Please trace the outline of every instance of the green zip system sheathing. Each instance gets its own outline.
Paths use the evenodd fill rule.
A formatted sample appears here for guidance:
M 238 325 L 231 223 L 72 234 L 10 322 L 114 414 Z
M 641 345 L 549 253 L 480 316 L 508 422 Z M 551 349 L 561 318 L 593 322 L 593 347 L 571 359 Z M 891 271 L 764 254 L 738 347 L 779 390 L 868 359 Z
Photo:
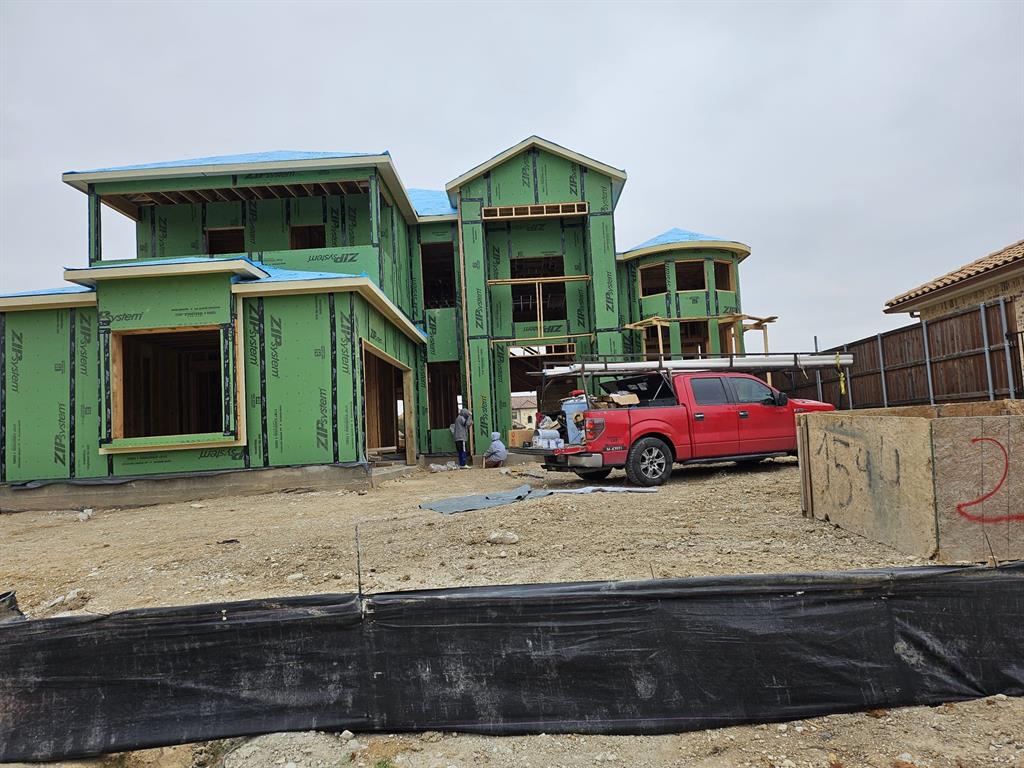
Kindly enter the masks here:
M 639 354 L 645 350 L 645 333 L 624 327 L 652 315 L 677 320 L 666 330 L 668 353 L 681 354 L 685 322 L 705 323 L 709 351 L 720 351 L 724 316 L 741 312 L 737 270 L 747 248 L 676 229 L 616 257 L 614 207 L 625 181 L 625 173 L 534 137 L 460 177 L 444 193 L 402 189 L 388 155 L 269 153 L 269 159 L 204 158 L 215 163 L 193 173 L 185 163 L 65 175 L 65 180 L 87 194 L 89 265 L 130 265 L 135 259 L 102 259 L 100 202 L 136 218 L 136 259 L 247 257 L 258 267 L 368 277 L 409 321 L 428 334 L 419 344 L 372 305 L 363 289 L 336 293 L 304 283 L 314 278 L 272 274 L 266 291 L 232 290 L 232 277 L 191 267 L 158 277 L 106 277 L 97 286 L 96 305 L 54 309 L 55 299 L 1 313 L 0 354 L 0 482 L 366 461 L 367 455 L 366 377 L 382 376 L 364 365 L 364 342 L 408 366 L 413 390 L 403 413 L 420 453 L 451 451 L 454 446 L 446 422 L 453 396 L 474 412 L 474 450 L 511 426 L 511 392 L 525 368 L 510 369 L 511 348 L 573 347 L 577 356 Z M 114 437 L 113 410 L 120 395 L 111 367 L 124 352 L 124 334 L 188 328 L 218 331 L 223 429 L 176 437 L 173 447 L 162 437 Z M 677 290 L 675 261 L 700 261 L 704 268 L 705 290 Z M 664 269 L 664 293 L 640 297 L 640 269 L 655 264 Z M 716 263 L 729 262 L 729 285 L 715 285 Z M 436 382 L 439 413 L 430 412 L 429 379 Z M 538 330 L 536 292 L 538 285 L 544 315 Z M 454 270 L 453 288 L 445 262 L 448 245 Z M 387 385 L 371 394 L 389 398 Z
M 109 474 L 125 476 L 269 466 L 354 462 L 365 458 L 362 421 L 363 393 L 361 342 L 365 340 L 412 368 L 423 355 L 422 347 L 405 336 L 357 293 L 347 292 L 249 298 L 244 300 L 243 325 L 247 445 L 230 447 L 204 447 L 201 443 L 224 437 L 220 434 L 176 436 L 175 443 L 197 442 L 196 449 L 162 450 L 111 455 Z M 171 294 L 182 309 L 185 294 L 196 298 L 200 309 L 216 305 L 203 283 L 227 280 L 218 275 L 110 281 L 101 286 L 101 304 L 113 317 L 99 334 L 97 310 L 88 308 L 0 313 L 3 323 L 4 481 L 13 482 L 108 475 L 108 458 L 99 454 L 104 413 L 97 407 L 101 341 L 109 342 L 109 331 L 138 329 L 141 315 L 154 319 L 158 328 L 171 319 L 166 308 L 154 315 L 141 299 L 150 283 L 171 286 L 180 279 L 196 282 L 192 289 Z M 128 438 L 109 443 L 118 446 L 166 443 L 166 438 Z M 234 382 L 234 345 L 227 345 L 227 381 Z M 233 388 L 228 389 L 230 408 L 233 413 Z M 218 311 L 228 312 L 226 300 Z
M 98 388 L 97 315 L 93 307 L 0 314 L 3 350 L 0 359 L 4 361 L 2 380 L 3 406 L 0 410 L 3 437 L 0 453 L 0 481 L 16 482 L 45 477 L 92 477 L 106 474 L 106 462 L 98 455 L 99 415 L 96 405 Z

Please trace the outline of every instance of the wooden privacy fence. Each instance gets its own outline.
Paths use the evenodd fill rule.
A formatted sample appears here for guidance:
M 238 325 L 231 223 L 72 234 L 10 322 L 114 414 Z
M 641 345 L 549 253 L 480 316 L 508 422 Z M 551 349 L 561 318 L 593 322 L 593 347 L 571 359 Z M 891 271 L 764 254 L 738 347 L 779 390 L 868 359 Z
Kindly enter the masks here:
M 854 355 L 854 364 L 845 371 L 846 394 L 840 393 L 840 370 L 832 369 L 778 374 L 774 383 L 791 396 L 831 402 L 839 408 L 870 408 L 1024 397 L 1024 375 L 1021 350 L 1024 345 L 1024 329 L 1017 328 L 1014 300 L 1001 300 L 933 320 L 920 322 L 827 350 L 823 353 L 848 352 Z

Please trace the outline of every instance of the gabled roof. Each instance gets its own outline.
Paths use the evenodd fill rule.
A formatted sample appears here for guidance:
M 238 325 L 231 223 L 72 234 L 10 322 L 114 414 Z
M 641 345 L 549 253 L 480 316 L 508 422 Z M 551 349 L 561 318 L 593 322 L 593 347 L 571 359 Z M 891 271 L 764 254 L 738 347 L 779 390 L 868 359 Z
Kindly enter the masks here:
M 538 136 L 534 135 L 511 147 L 449 182 L 445 187 L 451 206 L 456 206 L 456 193 L 459 187 L 486 173 L 511 158 L 529 149 L 538 148 L 609 176 L 612 180 L 612 206 L 616 204 L 627 177 L 626 172 L 575 152 Z
M 885 313 L 909 312 L 929 302 L 939 300 L 939 296 L 964 289 L 977 283 L 998 277 L 1019 267 L 1024 275 L 1024 240 L 1019 241 L 925 283 L 886 302 Z
M 436 190 L 409 188 L 407 192 L 418 217 L 451 216 L 457 216 L 457 209 L 453 207 L 446 192 L 442 190 Z
M 750 254 L 750 248 L 744 244 L 715 236 L 708 235 L 679 228 L 672 228 L 632 248 L 618 254 L 618 260 L 628 260 L 651 254 L 670 250 L 704 248 L 714 248 L 731 251 L 737 255 L 741 260 Z

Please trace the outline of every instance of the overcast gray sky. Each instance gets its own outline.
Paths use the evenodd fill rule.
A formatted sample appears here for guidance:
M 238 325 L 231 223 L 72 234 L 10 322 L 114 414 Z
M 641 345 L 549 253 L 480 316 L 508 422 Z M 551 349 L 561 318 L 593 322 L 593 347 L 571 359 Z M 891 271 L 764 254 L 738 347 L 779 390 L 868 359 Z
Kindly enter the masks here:
M 373 3 L 68 3 L 0 1 L 2 116 L 0 153 L 0 289 L 5 292 L 60 285 L 63 265 L 80 266 L 86 261 L 86 198 L 58 179 L 65 170 L 274 149 L 389 151 L 407 186 L 438 188 L 467 169 L 534 133 L 629 172 L 616 217 L 617 246 L 622 250 L 674 226 L 746 242 L 753 250 L 740 272 L 745 312 L 780 315 L 771 344 L 780 351 L 809 348 L 816 332 L 824 347 L 907 323 L 880 313 L 885 299 L 1024 236 L 1024 2 L 817 3 Z M 130 221 L 108 211 L 105 220 L 105 256 L 127 257 L 132 246 Z

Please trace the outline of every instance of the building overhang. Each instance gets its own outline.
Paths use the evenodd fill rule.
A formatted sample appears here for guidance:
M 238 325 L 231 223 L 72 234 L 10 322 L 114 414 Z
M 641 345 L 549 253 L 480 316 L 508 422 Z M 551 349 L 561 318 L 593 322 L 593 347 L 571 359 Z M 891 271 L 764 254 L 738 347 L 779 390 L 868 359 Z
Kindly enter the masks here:
M 97 300 L 97 294 L 92 290 L 75 290 L 59 289 L 52 292 L 43 291 L 5 296 L 0 296 L 0 312 L 9 312 L 86 307 L 96 306 Z
M 334 278 L 239 282 L 232 284 L 231 292 L 244 297 L 259 297 L 324 293 L 356 292 L 408 337 L 418 343 L 426 343 L 427 337 L 386 295 L 369 277 L 340 277 Z
M 251 162 L 212 162 L 207 164 L 177 165 L 168 164 L 160 167 L 127 167 L 78 172 L 72 171 L 62 174 L 62 181 L 87 194 L 91 185 L 135 181 L 219 177 L 237 175 L 360 168 L 375 168 L 408 222 L 417 224 L 419 219 L 388 152 L 377 154 L 355 154 L 348 156 L 308 159 L 274 160 Z M 137 207 L 118 196 L 100 199 L 107 205 L 132 218 L 138 218 Z
M 64 277 L 66 281 L 93 288 L 99 282 L 106 280 L 119 280 L 141 278 L 190 276 L 214 274 L 229 274 L 244 279 L 255 279 L 266 278 L 271 275 L 247 259 L 241 258 L 207 259 L 183 262 L 179 260 L 168 259 L 163 262 L 148 262 L 140 264 L 122 264 L 107 266 L 96 266 L 79 269 L 65 269 Z
M 732 241 L 686 241 L 660 244 L 617 254 L 616 259 L 620 262 L 625 262 L 646 256 L 670 251 L 685 250 L 726 250 L 736 255 L 739 261 L 744 260 L 751 252 L 750 248 L 744 244 Z

